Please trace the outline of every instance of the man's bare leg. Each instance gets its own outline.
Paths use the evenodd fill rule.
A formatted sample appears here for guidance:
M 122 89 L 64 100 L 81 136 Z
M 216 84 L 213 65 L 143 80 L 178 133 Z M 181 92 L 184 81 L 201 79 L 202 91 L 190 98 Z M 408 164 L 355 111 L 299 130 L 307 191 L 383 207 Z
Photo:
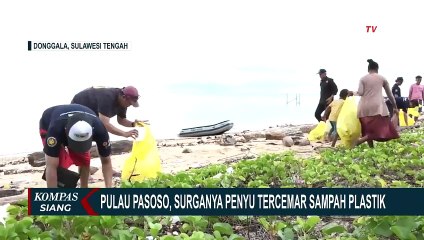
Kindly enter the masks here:
M 81 166 L 79 167 L 80 179 L 80 184 L 81 188 L 88 188 L 88 183 L 90 175 L 90 166 Z
M 332 141 L 332 147 L 335 147 L 336 143 L 338 139 L 338 135 L 336 134 L 335 134 L 331 137 L 333 138 Z
M 408 119 L 409 121 L 408 114 L 404 112 L 404 117 L 406 126 L 409 126 L 409 122 Z M 399 124 L 400 126 L 400 123 Z

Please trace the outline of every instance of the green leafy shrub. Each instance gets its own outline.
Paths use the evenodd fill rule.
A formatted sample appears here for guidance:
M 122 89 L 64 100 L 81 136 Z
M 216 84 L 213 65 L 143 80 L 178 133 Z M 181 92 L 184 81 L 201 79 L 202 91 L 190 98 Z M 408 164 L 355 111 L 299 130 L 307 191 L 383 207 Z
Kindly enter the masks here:
M 0 239 L 123 239 L 145 239 L 149 237 L 162 240 L 205 239 L 239 240 L 254 232 L 265 234 L 275 239 L 412 239 L 424 239 L 424 216 L 401 216 L 355 217 L 350 218 L 310 216 L 305 218 L 298 217 L 256 216 L 221 217 L 199 216 L 182 216 L 175 222 L 171 217 L 125 216 L 103 216 L 97 217 L 77 216 L 73 217 L 63 216 L 27 216 L 27 200 L 11 205 L 8 210 L 9 214 L 4 225 L 0 224 Z M 314 157 L 302 159 L 297 157 L 291 152 L 264 155 L 254 160 L 243 160 L 232 165 L 234 171 L 227 172 L 228 166 L 223 164 L 212 165 L 175 174 L 160 174 L 157 178 L 135 183 L 123 182 L 121 187 L 126 188 L 142 187 L 153 188 L 193 188 L 197 187 L 216 188 L 246 187 L 251 188 L 322 187 L 423 187 L 424 175 L 424 153 L 423 130 L 414 130 L 402 134 L 400 139 L 384 143 L 377 143 L 376 148 L 371 149 L 364 145 L 351 150 L 327 150 Z

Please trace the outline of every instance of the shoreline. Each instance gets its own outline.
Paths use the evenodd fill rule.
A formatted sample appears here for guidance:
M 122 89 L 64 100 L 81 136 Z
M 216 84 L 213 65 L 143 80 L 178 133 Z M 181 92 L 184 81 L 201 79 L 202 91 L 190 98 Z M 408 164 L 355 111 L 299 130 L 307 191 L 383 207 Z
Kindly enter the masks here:
M 293 128 L 305 126 L 317 125 L 317 123 L 307 123 L 303 124 L 285 124 L 273 126 L 269 126 L 268 128 L 252 128 L 252 130 L 232 131 L 225 132 L 223 135 L 237 135 L 242 134 L 245 132 L 258 132 L 265 131 L 271 128 L 285 127 L 289 127 Z M 38 152 L 42 152 L 42 146 L 41 146 L 37 149 L 36 149 L 29 151 L 13 153 L 8 153 L 0 154 L 0 164 L 5 158 L 9 158 L 11 160 L 18 157 L 27 157 L 27 155 Z M 202 137 L 180 137 L 176 137 L 160 138 L 156 138 L 156 140 L 159 144 L 159 142 L 172 141 L 189 140 L 201 138 Z M 133 141 L 131 140 L 133 139 L 120 137 L 120 139 L 111 141 L 111 143 L 113 143 L 126 140 L 129 141 Z
M 280 153 L 288 150 L 292 150 L 303 156 L 309 156 L 315 153 L 315 147 L 324 145 L 320 143 L 310 143 L 307 140 L 307 133 L 316 125 L 306 124 L 298 125 L 289 124 L 276 127 L 271 126 L 262 130 L 246 130 L 242 132 L 227 132 L 221 135 L 185 138 L 161 139 L 157 139 L 157 146 L 161 160 L 162 172 L 167 173 L 174 173 L 187 170 L 187 169 L 203 167 L 208 165 L 232 162 L 238 161 L 244 158 L 251 159 L 263 154 L 270 153 Z M 18 200 L 27 198 L 26 189 L 32 187 L 45 187 L 45 181 L 41 179 L 45 166 L 32 167 L 29 163 L 28 157 L 20 153 L 18 156 L 0 157 L 0 175 L 2 176 L 0 180 L 0 205 Z M 93 181 L 90 182 L 89 187 L 104 187 L 100 158 L 93 158 L 90 165 L 99 169 L 92 176 Z M 130 156 L 129 152 L 112 155 L 112 164 L 114 169 L 121 172 L 126 159 Z M 77 171 L 76 165 L 72 165 L 69 170 Z M 114 177 L 114 183 L 120 182 L 120 177 Z
M 273 127 L 271 126 L 262 130 L 246 130 L 242 132 L 228 132 L 221 135 L 185 138 L 163 139 L 157 139 L 157 146 L 161 160 L 162 172 L 173 174 L 193 168 L 199 168 L 214 164 L 230 164 L 245 159 L 253 159 L 261 155 L 266 154 L 281 153 L 287 151 L 293 151 L 296 156 L 303 158 L 309 157 L 318 153 L 324 148 L 331 148 L 331 143 L 321 142 L 310 142 L 307 139 L 308 134 L 317 124 L 301 124 L 299 125 L 287 124 Z M 44 165 L 34 167 L 30 165 L 28 158 L 21 154 L 18 156 L 13 156 L 8 159 L 0 157 L 0 205 L 18 201 L 27 198 L 27 188 L 44 188 L 46 183 L 41 178 L 44 171 Z M 101 168 L 100 158 L 92 158 L 91 162 L 91 166 L 98 169 L 91 175 L 92 179 L 89 184 L 89 187 L 104 187 L 104 183 Z M 120 173 L 125 162 L 130 156 L 130 151 L 112 155 L 112 164 L 114 169 Z M 121 180 L 119 176 L 113 178 L 114 185 L 119 185 Z M 74 164 L 69 170 L 77 171 L 77 167 Z

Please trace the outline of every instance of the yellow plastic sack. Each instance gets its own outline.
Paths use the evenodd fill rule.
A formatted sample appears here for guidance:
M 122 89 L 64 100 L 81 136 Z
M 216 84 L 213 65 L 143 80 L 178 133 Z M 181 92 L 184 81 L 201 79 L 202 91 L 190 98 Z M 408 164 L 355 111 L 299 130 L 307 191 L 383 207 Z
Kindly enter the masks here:
M 420 116 L 420 112 L 419 114 L 418 109 L 420 108 L 417 107 L 413 108 L 409 108 L 407 109 L 407 113 L 412 115 L 414 117 L 418 117 Z
M 406 123 L 404 118 L 404 114 L 403 110 L 399 110 L 399 123 L 401 127 L 406 126 Z M 414 119 L 409 116 L 410 111 L 409 110 L 408 108 L 408 124 L 409 126 L 413 126 L 415 122 Z
M 345 101 L 342 107 L 339 115 L 337 121 L 337 132 L 340 137 L 342 145 L 349 148 L 353 147 L 354 140 L 358 139 L 361 135 L 361 125 L 359 120 L 357 116 L 357 100 L 353 97 L 348 97 Z
M 158 149 L 157 148 L 157 144 L 155 139 L 151 133 L 150 126 L 143 124 L 140 126 L 143 127 L 145 131 L 144 138 L 140 140 L 136 140 L 133 142 L 132 151 L 130 157 L 126 161 L 123 167 L 122 172 L 122 180 L 128 180 L 132 182 L 140 182 L 147 178 L 153 178 L 157 177 L 158 173 L 162 171 L 160 158 Z
M 329 121 L 327 121 L 327 123 L 323 121 L 320 121 L 318 125 L 308 134 L 308 140 L 311 141 L 321 141 L 325 139 L 326 134 L 328 134 L 331 129 L 331 125 Z

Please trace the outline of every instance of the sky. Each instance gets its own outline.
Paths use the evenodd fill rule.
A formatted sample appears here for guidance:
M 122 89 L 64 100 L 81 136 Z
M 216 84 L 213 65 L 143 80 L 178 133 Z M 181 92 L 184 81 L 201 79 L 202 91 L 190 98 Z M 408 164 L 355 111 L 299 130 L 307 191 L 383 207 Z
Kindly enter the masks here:
M 141 93 L 140 108 L 128 108 L 128 118 L 149 119 L 153 133 L 157 138 L 176 137 L 181 128 L 211 124 L 226 120 L 234 122 L 233 130 L 262 129 L 271 125 L 287 123 L 315 123 L 314 112 L 319 94 L 319 78 L 316 73 L 321 68 L 325 68 L 341 89 L 346 88 L 356 90 L 360 78 L 367 73 L 367 59 L 371 58 L 380 64 L 380 72 L 391 84 L 401 75 L 405 80 L 402 90 L 404 96 L 417 75 L 424 75 L 422 62 L 423 48 L 422 32 L 423 26 L 421 1 L 337 1 L 329 0 L 271 1 L 233 0 L 199 1 L 71 1 L 25 1 L 0 1 L 0 24 L 2 32 L 0 40 L 0 75 L 2 92 L 0 99 L 2 114 L 0 121 L 1 142 L 0 155 L 41 150 L 41 141 L 38 135 L 38 121 L 44 109 L 54 105 L 69 103 L 77 92 L 91 86 L 122 87 L 128 85 L 135 85 Z M 113 51 L 102 50 L 66 51 L 53 50 L 27 51 L 27 41 L 40 42 L 129 42 L 129 50 Z M 292 99 L 301 93 L 301 106 L 296 106 L 294 102 L 287 104 L 287 98 Z M 378 26 L 374 33 L 366 33 L 367 25 Z M 112 140 L 123 139 L 112 135 Z

